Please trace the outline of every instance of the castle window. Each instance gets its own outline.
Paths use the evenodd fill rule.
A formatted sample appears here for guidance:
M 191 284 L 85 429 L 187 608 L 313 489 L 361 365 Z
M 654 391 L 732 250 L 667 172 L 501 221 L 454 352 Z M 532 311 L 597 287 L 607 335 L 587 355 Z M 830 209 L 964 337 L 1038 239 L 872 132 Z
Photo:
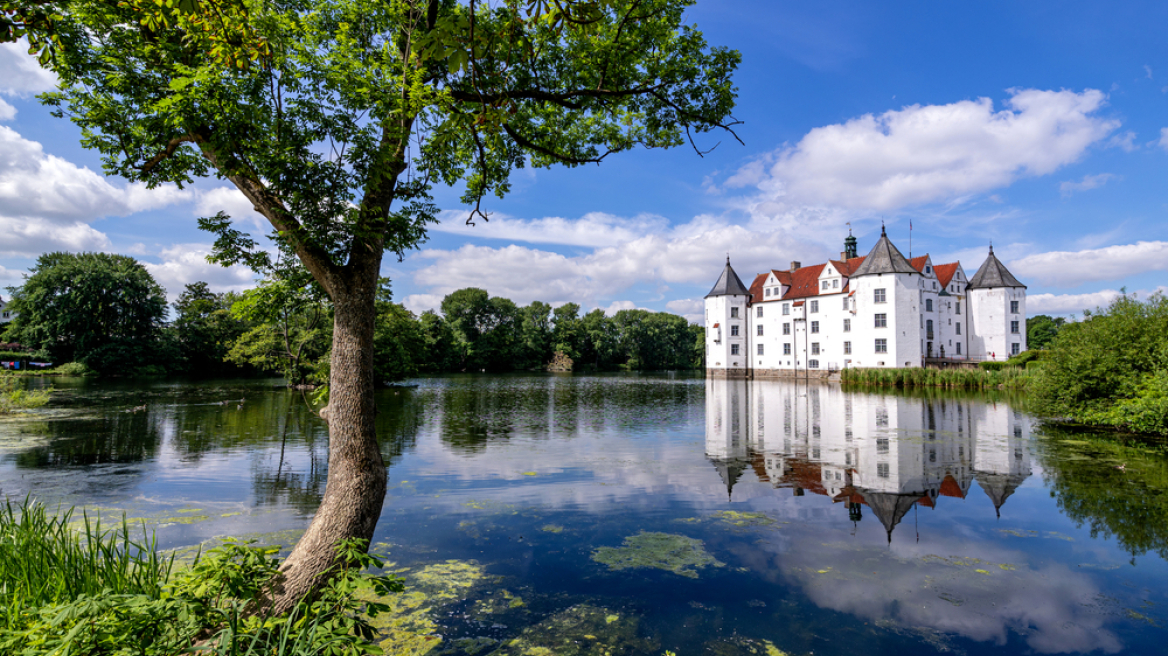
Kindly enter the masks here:
M 850 332 L 851 328 L 851 323 L 850 319 L 844 319 L 843 322 L 843 331 L 846 332 Z
M 764 348 L 763 344 L 758 344 L 757 347 L 757 355 L 761 356 L 764 355 Z
M 887 327 L 887 314 L 883 313 L 878 313 L 874 315 L 874 327 L 878 328 L 882 328 Z
M 926 310 L 928 312 L 933 312 L 933 300 L 931 299 L 927 299 L 925 300 Z
M 881 478 L 889 478 L 890 476 L 889 463 L 877 463 L 877 476 Z
M 838 289 L 839 287 L 839 282 L 841 282 L 837 279 L 833 280 L 833 288 Z
M 810 313 L 818 313 L 819 309 L 819 303 L 816 299 L 810 302 Z
M 756 310 L 756 316 L 761 318 L 762 316 L 763 318 L 763 306 L 759 305 Z
M 1011 334 L 1019 334 L 1020 330 L 1020 322 L 1015 320 L 1010 322 Z
M 876 440 L 876 449 L 878 454 L 885 454 L 889 453 L 890 447 L 889 438 L 880 438 Z M 886 423 L 883 425 L 887 425 Z
M 791 344 L 789 343 L 784 343 L 783 346 L 783 355 L 790 355 L 791 353 Z
M 932 273 L 932 269 L 931 266 L 925 266 L 925 272 L 928 273 Z
M 876 338 L 875 341 L 875 353 L 887 353 L 887 338 Z
M 1011 355 L 1018 355 L 1020 352 L 1020 344 L 1016 342 L 1011 344 Z
M 819 361 L 815 359 L 813 359 L 808 361 L 808 367 L 812 369 L 818 369 L 819 367 Z
M 820 345 L 817 341 L 816 343 L 811 343 L 811 355 L 820 355 Z
M 879 303 L 886 303 L 886 288 L 878 288 L 874 290 L 874 302 Z
M 829 287 L 829 281 L 825 280 L 823 280 L 821 288 L 826 291 Z
M 771 295 L 771 288 L 766 288 L 764 292 L 764 294 L 766 297 L 770 297 Z
M 956 334 L 959 335 L 961 334 L 961 323 L 957 322 L 955 327 L 956 329 Z
M 790 311 L 790 307 L 788 303 L 784 303 L 782 306 L 782 314 L 785 315 L 789 315 Z
M 737 325 L 733 325 L 730 327 L 731 331 L 731 336 L 738 336 L 739 334 L 739 326 Z
M 961 313 L 961 307 L 959 299 L 955 304 L 955 313 L 958 315 L 962 314 Z
M 732 344 L 731 347 L 731 355 L 739 355 L 739 345 L 737 344 Z
M 957 355 L 962 355 L 962 345 L 959 341 L 955 346 Z
M 812 321 L 811 324 L 811 333 L 819 333 L 819 322 L 817 321 Z
M 842 298 L 842 302 L 843 310 L 848 310 L 848 302 L 849 300 L 846 296 Z
M 791 334 L 791 333 L 790 329 L 791 325 L 790 323 L 784 323 L 783 326 L 782 333 L 783 335 L 787 335 Z
M 737 307 L 732 307 L 730 310 L 730 317 L 733 318 L 738 318 L 739 316 L 739 308 Z
M 849 341 L 845 341 L 843 346 L 845 355 L 850 355 L 852 351 L 851 350 L 851 342 Z
M 1016 315 L 1019 311 L 1019 301 L 1010 301 L 1010 312 Z
M 764 332 L 764 328 L 762 324 L 760 324 L 756 326 L 756 330 L 757 336 L 763 336 Z

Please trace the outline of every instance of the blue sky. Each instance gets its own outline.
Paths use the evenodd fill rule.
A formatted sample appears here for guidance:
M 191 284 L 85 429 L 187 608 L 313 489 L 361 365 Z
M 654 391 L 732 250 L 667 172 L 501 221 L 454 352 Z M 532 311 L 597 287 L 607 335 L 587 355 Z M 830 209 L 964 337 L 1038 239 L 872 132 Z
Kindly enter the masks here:
M 489 200 L 492 220 L 467 229 L 457 190 L 436 190 L 445 221 L 403 263 L 387 257 L 384 273 L 394 280 L 395 297 L 417 312 L 438 305 L 444 293 L 473 284 L 523 304 L 535 300 L 614 309 L 633 306 L 698 317 L 702 298 L 716 279 L 728 251 L 741 277 L 799 260 L 808 265 L 838 255 L 850 222 L 864 253 L 876 241 L 882 220 L 901 250 L 908 252 L 908 224 L 913 223 L 913 255 L 930 253 L 937 264 L 959 259 L 970 276 L 982 262 L 989 244 L 1028 287 L 1030 313 L 1076 314 L 1105 303 L 1123 288 L 1143 295 L 1163 287 L 1168 264 L 1168 48 L 1164 40 L 1168 2 L 1027 2 L 801 2 L 700 0 L 687 16 L 712 42 L 742 51 L 737 116 L 744 146 L 724 137 L 707 137 L 704 145 L 722 144 L 703 159 L 687 148 L 625 153 L 588 168 L 520 171 L 508 198 Z M 50 116 L 33 96 L 53 83 L 14 45 L 0 46 L 0 224 L 6 237 L 0 251 L 0 285 L 17 284 L 39 253 L 49 250 L 102 250 L 133 255 L 145 263 L 174 298 L 189 281 L 206 280 L 217 290 L 242 289 L 253 282 L 250 272 L 206 264 L 210 238 L 197 230 L 194 218 L 226 209 L 242 225 L 263 228 L 238 193 L 211 179 L 187 191 L 142 189 L 101 175 L 99 158 L 79 147 L 76 127 Z

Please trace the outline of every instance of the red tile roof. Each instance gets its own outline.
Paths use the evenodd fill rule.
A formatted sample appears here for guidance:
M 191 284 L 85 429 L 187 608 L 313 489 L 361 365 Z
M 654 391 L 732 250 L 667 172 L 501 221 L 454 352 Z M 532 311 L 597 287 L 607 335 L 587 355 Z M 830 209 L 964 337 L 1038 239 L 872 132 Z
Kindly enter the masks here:
M 846 261 L 838 260 L 830 260 L 831 264 L 843 275 L 849 278 L 863 262 L 866 256 L 860 256 L 862 257 L 850 258 Z
M 939 490 L 940 494 L 944 496 L 959 498 L 964 498 L 965 496 L 958 483 L 951 474 L 947 474 L 942 483 Z
M 787 293 L 782 297 L 785 300 L 815 296 L 819 294 L 819 277 L 826 264 L 820 264 L 800 268 L 790 273 L 791 285 Z
M 926 264 L 929 256 L 927 255 L 912 258 L 909 262 L 912 267 L 918 271 L 923 273 L 924 267 Z
M 751 295 L 751 303 L 761 302 L 763 300 L 764 288 L 764 284 L 768 276 L 768 273 L 759 273 L 752 282 L 749 288 Z
M 959 266 L 958 262 L 953 263 L 934 265 L 934 271 L 937 275 L 938 281 L 942 287 L 947 287 Z

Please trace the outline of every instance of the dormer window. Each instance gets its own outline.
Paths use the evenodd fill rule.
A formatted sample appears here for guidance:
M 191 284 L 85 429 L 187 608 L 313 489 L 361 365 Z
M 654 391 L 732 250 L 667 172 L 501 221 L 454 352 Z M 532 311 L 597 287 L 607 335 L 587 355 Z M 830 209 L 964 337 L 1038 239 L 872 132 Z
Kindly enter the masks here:
M 821 288 L 826 291 L 829 287 L 829 283 L 827 280 L 823 280 L 825 281 L 822 281 L 822 286 Z
M 766 287 L 764 295 L 767 297 L 770 297 L 771 295 L 771 289 Z
M 930 274 L 932 273 L 932 269 L 931 266 L 925 266 L 925 270 L 926 274 Z
M 832 281 L 833 285 L 832 283 L 833 288 L 838 289 L 840 281 L 836 279 Z

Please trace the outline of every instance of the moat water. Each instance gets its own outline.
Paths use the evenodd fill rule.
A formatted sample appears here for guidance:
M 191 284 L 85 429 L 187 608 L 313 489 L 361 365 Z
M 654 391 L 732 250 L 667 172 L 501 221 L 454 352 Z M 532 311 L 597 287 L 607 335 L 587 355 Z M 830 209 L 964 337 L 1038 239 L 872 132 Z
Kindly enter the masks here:
M 424 378 L 378 393 L 380 432 L 391 483 L 373 547 L 426 596 L 397 627 L 425 635 L 407 653 L 517 653 L 524 645 L 553 650 L 533 653 L 689 654 L 901 654 L 1164 653 L 1168 620 L 1168 458 L 1160 445 L 1043 427 L 1025 412 L 1024 401 L 1000 395 L 882 393 L 784 381 L 713 381 L 684 375 L 515 375 Z M 327 431 L 302 394 L 266 381 L 112 383 L 58 378 L 53 403 L 42 411 L 0 421 L 0 493 L 14 501 L 31 495 L 54 506 L 80 505 L 112 521 L 123 515 L 156 531 L 162 548 L 180 550 L 235 535 L 290 546 L 312 517 L 327 477 Z

